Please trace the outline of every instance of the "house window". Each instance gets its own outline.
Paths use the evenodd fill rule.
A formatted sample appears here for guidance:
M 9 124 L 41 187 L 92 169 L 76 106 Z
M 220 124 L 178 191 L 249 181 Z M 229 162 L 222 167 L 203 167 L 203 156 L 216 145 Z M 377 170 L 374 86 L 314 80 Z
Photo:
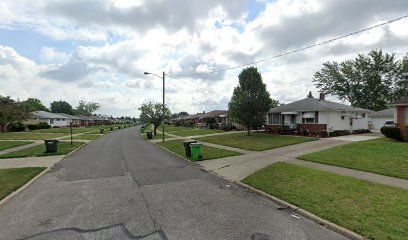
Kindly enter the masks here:
M 365 118 L 366 116 L 366 114 L 364 113 L 362 113 L 362 118 Z
M 279 113 L 269 113 L 269 119 L 268 117 L 269 123 L 270 124 L 281 124 L 281 114 Z
M 302 112 L 302 123 L 318 123 L 318 116 L 319 112 L 315 111 L 317 112 Z
M 50 124 L 53 124 L 54 123 L 54 119 L 50 119 Z

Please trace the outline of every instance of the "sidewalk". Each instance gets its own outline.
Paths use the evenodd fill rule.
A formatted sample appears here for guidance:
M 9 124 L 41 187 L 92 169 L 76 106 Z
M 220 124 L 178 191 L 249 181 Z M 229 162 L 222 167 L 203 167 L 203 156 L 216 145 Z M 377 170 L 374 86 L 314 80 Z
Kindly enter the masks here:
M 41 144 L 43 142 L 40 140 L 33 140 L 29 141 L 34 143 L 24 145 L 11 148 L 10 148 L 0 151 L 0 155 L 6 154 L 8 153 L 17 151 L 32 147 L 36 146 Z
M 214 136 L 230 134 L 238 133 L 241 131 L 228 131 L 230 132 L 226 132 L 207 134 L 191 136 L 184 136 L 186 137 L 181 136 L 173 135 L 175 134 L 166 133 L 164 134 L 172 137 L 174 138 L 169 138 L 164 140 L 166 141 L 177 140 L 187 140 L 196 138 Z M 160 142 L 163 140 L 161 139 L 157 139 L 153 140 L 149 140 L 154 143 Z M 162 133 L 161 131 L 157 130 L 157 133 Z
M 259 170 L 264 168 L 269 165 L 279 162 L 285 162 L 298 165 L 334 173 L 346 176 L 349 176 L 369 181 L 401 188 L 408 189 L 408 180 L 385 176 L 377 174 L 340 167 L 317 163 L 300 160 L 296 158 L 301 155 L 326 149 L 350 143 L 350 141 L 346 141 L 332 138 L 333 139 L 322 139 L 315 141 L 309 142 L 258 152 L 251 153 L 242 155 L 217 159 L 198 162 L 197 163 L 207 170 L 215 173 L 233 181 L 239 181 Z M 227 149 L 223 146 L 217 145 L 218 148 Z
M 0 169 L 13 168 L 37 167 L 44 167 L 48 168 L 53 166 L 60 161 L 66 156 L 64 155 L 54 155 L 56 156 L 36 157 L 15 158 L 1 159 L 0 160 Z

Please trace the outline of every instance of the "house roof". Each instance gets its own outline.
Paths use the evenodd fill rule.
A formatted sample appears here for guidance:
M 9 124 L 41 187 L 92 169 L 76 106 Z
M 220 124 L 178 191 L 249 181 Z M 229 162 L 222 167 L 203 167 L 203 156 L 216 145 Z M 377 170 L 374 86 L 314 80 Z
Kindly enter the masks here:
M 214 117 L 222 115 L 226 115 L 227 113 L 227 111 L 225 110 L 214 110 L 212 111 L 211 111 L 207 113 L 202 114 L 200 117 L 201 118 L 205 118 Z
M 184 119 L 188 120 L 193 119 L 197 119 L 201 117 L 201 116 L 205 114 L 206 113 L 197 113 L 197 114 L 186 116 Z
M 398 105 L 402 104 L 403 105 L 407 105 L 408 103 L 408 96 L 404 96 L 406 97 L 403 97 L 389 104 L 394 105 Z
M 52 113 L 44 111 L 36 111 L 31 113 L 34 117 L 41 119 L 68 119 L 68 117 L 59 114 L 53 113 Z
M 69 119 L 83 119 L 81 117 L 77 116 L 75 116 L 63 113 L 56 113 L 59 115 L 67 117 Z
M 92 120 L 90 117 L 82 115 L 77 115 L 77 117 L 78 117 L 82 120 L 89 120 L 87 121 Z
M 393 118 L 394 116 L 394 109 L 392 108 L 388 108 L 390 109 L 387 109 L 375 112 L 371 114 L 370 113 L 370 117 L 375 118 Z
M 343 111 L 364 112 L 369 113 L 373 111 L 361 108 L 354 107 L 347 105 L 333 102 L 316 98 L 306 98 L 301 100 L 290 103 L 273 108 L 269 111 L 270 113 L 289 112 L 315 111 Z

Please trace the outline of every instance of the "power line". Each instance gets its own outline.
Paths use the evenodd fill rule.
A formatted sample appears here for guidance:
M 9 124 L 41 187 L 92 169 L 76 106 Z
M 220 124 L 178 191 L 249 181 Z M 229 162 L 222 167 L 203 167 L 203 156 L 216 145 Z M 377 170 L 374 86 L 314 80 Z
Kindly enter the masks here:
M 398 21 L 408 17 L 408 14 L 403 16 L 389 20 L 385 22 L 369 27 L 344 35 L 321 42 L 314 44 L 301 48 L 283 53 L 267 58 L 263 59 L 253 62 L 240 65 L 228 68 L 216 70 L 204 73 L 182 74 L 174 74 L 168 75 L 166 76 L 173 77 L 179 77 L 196 76 L 216 73 L 235 69 L 240 68 L 247 66 L 252 65 L 271 60 L 277 58 L 295 53 L 302 51 L 322 45 L 332 42 L 358 34 L 367 31 Z

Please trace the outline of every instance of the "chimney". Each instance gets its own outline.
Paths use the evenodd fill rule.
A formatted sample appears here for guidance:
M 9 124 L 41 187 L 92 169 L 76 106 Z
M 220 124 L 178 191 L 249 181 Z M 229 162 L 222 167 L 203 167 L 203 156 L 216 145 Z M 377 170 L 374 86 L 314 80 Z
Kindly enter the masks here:
M 319 96 L 320 101 L 321 100 L 325 100 L 325 93 L 321 92 Z

